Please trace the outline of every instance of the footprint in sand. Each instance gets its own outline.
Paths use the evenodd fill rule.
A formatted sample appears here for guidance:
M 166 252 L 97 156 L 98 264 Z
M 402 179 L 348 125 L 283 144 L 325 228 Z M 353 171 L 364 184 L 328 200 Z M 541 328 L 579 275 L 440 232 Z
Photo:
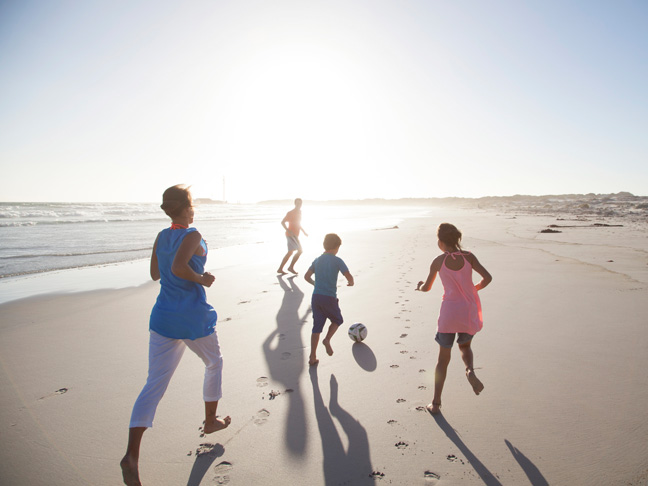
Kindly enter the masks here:
M 389 367 L 391 368 L 397 368 L 400 366 L 396 364 L 394 364 Z
M 453 454 L 447 456 L 447 460 L 451 462 L 455 462 L 459 459 Z
M 400 335 L 400 338 L 404 338 L 408 336 L 408 334 L 406 333 L 404 333 Z
M 264 387 L 268 385 L 268 378 L 263 376 L 261 377 L 260 377 L 256 380 L 257 382 L 257 387 Z
M 427 388 L 426 386 L 422 385 L 417 388 L 420 390 L 426 390 Z
M 220 485 L 224 485 L 229 483 L 230 479 L 229 475 L 233 469 L 233 465 L 227 461 L 223 461 L 214 467 L 214 472 L 216 475 L 213 480 L 213 484 Z
M 283 352 L 281 358 L 283 360 L 289 359 L 291 357 L 291 353 L 289 352 Z
M 396 420 L 390 419 L 387 423 L 391 425 L 396 424 L 397 422 Z
M 279 394 L 280 396 L 280 392 L 272 390 L 269 394 L 269 400 L 274 400 Z
M 400 398 L 396 400 L 397 403 L 401 403 L 406 402 L 406 399 Z
M 406 350 L 405 350 L 401 350 L 400 353 L 402 354 L 406 354 L 410 352 Z
M 437 474 L 431 471 L 425 471 L 424 476 L 425 485 L 427 486 L 431 486 L 437 484 L 437 482 L 440 478 L 440 475 Z
M 401 441 L 395 444 L 395 446 L 399 449 L 404 449 L 408 447 L 408 444 L 405 442 Z
M 247 300 L 249 301 L 240 301 L 238 304 L 238 305 L 250 303 L 252 301 Z
M 385 475 L 385 474 L 379 471 L 374 471 L 368 476 L 374 479 L 382 479 Z
M 55 396 L 65 394 L 68 390 L 68 388 L 63 388 L 59 389 L 54 392 L 40 398 L 38 399 L 41 400 L 42 400 L 54 397 Z
M 422 412 L 426 412 L 428 411 L 426 407 L 424 406 L 418 406 L 417 405 L 416 410 Z
M 285 334 L 279 334 L 278 336 L 278 340 L 285 340 L 286 336 Z
M 208 443 L 204 443 L 199 445 L 195 452 L 196 457 L 200 457 L 200 456 L 214 452 L 215 447 L 216 449 L 216 444 Z M 191 451 L 190 453 L 187 455 L 191 455 Z
M 262 425 L 266 423 L 270 414 L 269 410 L 264 409 L 260 409 L 256 414 L 254 419 L 254 423 L 258 425 Z
M 423 373 L 427 370 L 424 369 L 421 369 L 420 368 L 419 373 Z

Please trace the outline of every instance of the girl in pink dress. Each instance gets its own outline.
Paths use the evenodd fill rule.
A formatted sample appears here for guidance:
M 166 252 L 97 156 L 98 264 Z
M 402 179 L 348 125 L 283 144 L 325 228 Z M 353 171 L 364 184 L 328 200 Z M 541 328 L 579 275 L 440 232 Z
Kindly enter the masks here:
M 427 280 L 419 282 L 416 289 L 425 292 L 430 290 L 438 272 L 444 288 L 444 292 L 438 320 L 438 331 L 435 339 L 440 345 L 438 361 L 435 372 L 435 388 L 433 401 L 426 407 L 432 415 L 440 412 L 441 396 L 451 355 L 451 349 L 456 338 L 465 365 L 467 378 L 477 396 L 485 387 L 475 375 L 473 364 L 473 355 L 471 347 L 471 339 L 483 326 L 481 306 L 478 291 L 484 288 L 491 282 L 492 278 L 488 271 L 481 265 L 474 254 L 460 249 L 461 232 L 453 225 L 445 222 L 439 226 L 437 233 L 439 247 L 444 253 L 440 255 L 432 262 Z M 472 270 L 475 270 L 483 279 L 474 286 L 472 279 Z

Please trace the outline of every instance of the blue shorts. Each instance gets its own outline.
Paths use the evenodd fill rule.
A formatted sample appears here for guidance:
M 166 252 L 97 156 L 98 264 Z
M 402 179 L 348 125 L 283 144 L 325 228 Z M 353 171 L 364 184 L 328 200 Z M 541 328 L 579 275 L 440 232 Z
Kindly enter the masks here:
M 443 333 L 437 332 L 435 340 L 441 347 L 448 348 L 452 348 L 456 335 L 458 334 L 457 344 L 462 344 L 470 342 L 474 336 L 470 334 L 466 333 Z
M 318 294 L 313 294 L 311 304 L 313 316 L 313 324 L 312 333 L 321 333 L 327 319 L 331 320 L 331 322 L 337 325 L 341 325 L 343 323 L 343 319 L 339 305 L 339 300 L 335 297 Z

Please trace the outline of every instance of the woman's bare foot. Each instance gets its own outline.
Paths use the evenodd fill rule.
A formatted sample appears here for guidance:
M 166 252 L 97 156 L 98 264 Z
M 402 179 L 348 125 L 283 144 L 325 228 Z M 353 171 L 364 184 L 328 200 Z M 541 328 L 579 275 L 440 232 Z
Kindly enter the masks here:
M 328 355 L 331 356 L 334 354 L 333 348 L 332 348 L 330 344 L 330 340 L 323 339 L 322 343 L 324 346 Z
M 440 409 L 441 403 L 439 402 L 432 402 L 426 406 L 426 409 L 432 414 L 436 414 L 440 413 Z
M 309 364 L 310 366 L 314 366 L 318 364 L 319 362 L 319 360 L 318 359 L 314 357 L 310 357 L 309 360 Z
M 468 370 L 466 373 L 468 380 L 472 387 L 475 394 L 478 395 L 483 391 L 484 387 L 484 386 L 480 380 L 476 377 L 474 370 Z
M 130 486 L 141 486 L 141 483 L 139 479 L 138 468 L 138 462 L 128 456 L 124 456 L 120 463 L 120 466 L 122 470 L 123 480 L 125 485 Z
M 224 419 L 220 419 L 216 417 L 212 419 L 209 423 L 205 423 L 203 429 L 203 434 L 209 434 L 226 428 L 230 425 L 231 421 L 231 417 L 227 415 Z

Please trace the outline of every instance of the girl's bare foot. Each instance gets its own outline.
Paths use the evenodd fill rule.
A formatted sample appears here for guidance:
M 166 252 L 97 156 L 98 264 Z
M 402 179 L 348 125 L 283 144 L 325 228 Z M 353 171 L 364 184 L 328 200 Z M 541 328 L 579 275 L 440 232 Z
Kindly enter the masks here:
M 293 268 L 291 267 L 287 269 L 289 270 L 288 271 L 296 275 L 299 273 Z
M 484 387 L 484 386 L 480 380 L 476 377 L 474 370 L 468 370 L 466 373 L 468 380 L 472 387 L 475 394 L 478 395 L 483 391 Z
M 426 406 L 426 409 L 432 414 L 436 414 L 440 413 L 440 409 L 441 403 L 439 402 L 432 402 Z
M 319 362 L 319 360 L 315 357 L 311 356 L 309 359 L 309 364 L 310 366 L 314 366 L 318 364 Z
M 130 486 L 141 486 L 141 483 L 139 479 L 138 468 L 138 462 L 134 460 L 128 456 L 124 456 L 120 463 L 120 466 L 122 470 L 123 480 L 125 485 Z
M 324 339 L 322 342 L 322 343 L 325 347 L 326 351 L 329 356 L 332 356 L 334 353 L 329 340 Z
M 230 425 L 231 421 L 231 417 L 227 415 L 224 419 L 214 418 L 209 423 L 205 423 L 203 429 L 203 434 L 209 434 L 226 428 Z

